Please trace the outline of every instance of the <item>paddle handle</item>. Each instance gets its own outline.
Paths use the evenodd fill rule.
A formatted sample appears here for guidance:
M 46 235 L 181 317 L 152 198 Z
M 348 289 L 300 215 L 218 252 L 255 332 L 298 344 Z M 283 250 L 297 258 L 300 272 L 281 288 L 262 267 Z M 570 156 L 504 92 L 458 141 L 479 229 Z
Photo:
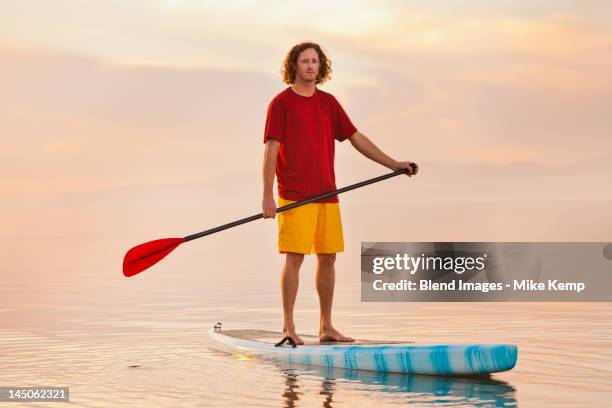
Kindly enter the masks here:
M 294 203 L 276 209 L 277 214 L 309 203 L 331 197 L 338 194 L 355 189 L 406 173 L 409 169 L 401 169 L 393 172 L 357 183 L 332 191 L 298 201 Z M 199 238 L 243 224 L 263 218 L 263 212 L 255 215 L 248 217 L 229 223 L 204 231 L 184 237 L 184 241 L 188 241 Z M 410 164 L 414 172 L 416 168 L 414 164 Z

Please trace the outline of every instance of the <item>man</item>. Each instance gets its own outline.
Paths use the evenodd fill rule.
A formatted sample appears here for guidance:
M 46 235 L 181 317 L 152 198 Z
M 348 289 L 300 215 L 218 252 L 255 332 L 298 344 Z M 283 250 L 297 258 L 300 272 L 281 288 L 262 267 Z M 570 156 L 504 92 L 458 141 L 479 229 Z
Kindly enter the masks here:
M 279 207 L 299 200 L 336 189 L 334 169 L 334 142 L 348 140 L 360 153 L 392 170 L 408 169 L 408 176 L 415 175 L 419 168 L 412 169 L 411 162 L 398 162 L 381 151 L 364 135 L 357 130 L 337 100 L 330 94 L 320 90 L 315 86 L 330 79 L 331 63 L 318 44 L 308 42 L 295 45 L 286 56 L 283 68 L 283 81 L 290 86 L 276 96 L 269 105 L 264 136 L 265 150 L 263 164 L 263 193 L 262 208 L 264 218 L 274 218 L 277 209 L 273 194 L 274 174 L 278 177 Z M 321 341 L 350 342 L 354 340 L 335 329 L 331 320 L 331 315 L 335 278 L 334 265 L 337 253 L 344 250 L 343 236 L 338 197 L 334 197 L 307 204 L 279 214 L 278 250 L 286 256 L 281 278 L 282 299 L 284 315 L 283 334 L 292 337 L 297 344 L 303 344 L 303 340 L 297 335 L 293 318 L 293 311 L 298 289 L 300 267 L 305 254 L 317 253 L 316 285 L 320 303 L 320 320 L 319 337 Z

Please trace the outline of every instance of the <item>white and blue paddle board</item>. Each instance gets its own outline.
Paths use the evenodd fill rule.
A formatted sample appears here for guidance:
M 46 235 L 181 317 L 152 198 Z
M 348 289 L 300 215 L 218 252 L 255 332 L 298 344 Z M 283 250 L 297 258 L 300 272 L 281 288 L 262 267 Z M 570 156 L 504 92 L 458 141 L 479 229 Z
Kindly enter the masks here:
M 247 329 L 239 330 L 222 330 L 217 328 L 209 332 L 210 338 L 215 341 L 217 347 L 230 352 L 239 353 L 259 358 L 300 364 L 397 373 L 443 375 L 468 375 L 494 373 L 512 369 L 516 364 L 518 352 L 516 345 L 506 344 L 448 344 L 428 345 L 405 342 L 398 342 L 359 340 L 350 343 L 320 342 L 317 336 L 300 335 L 305 343 L 294 348 L 290 345 L 274 346 L 277 342 L 283 338 L 283 334 L 279 332 Z

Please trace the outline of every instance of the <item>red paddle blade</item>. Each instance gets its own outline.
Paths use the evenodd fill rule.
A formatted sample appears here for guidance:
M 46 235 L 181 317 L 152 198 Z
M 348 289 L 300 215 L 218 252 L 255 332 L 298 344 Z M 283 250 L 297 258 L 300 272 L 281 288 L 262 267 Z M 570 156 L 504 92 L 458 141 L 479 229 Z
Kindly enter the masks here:
M 123 272 L 126 277 L 131 277 L 145 270 L 158 262 L 170 253 L 179 245 L 186 240 L 183 238 L 165 238 L 148 242 L 134 247 L 127 252 L 124 258 L 123 265 Z

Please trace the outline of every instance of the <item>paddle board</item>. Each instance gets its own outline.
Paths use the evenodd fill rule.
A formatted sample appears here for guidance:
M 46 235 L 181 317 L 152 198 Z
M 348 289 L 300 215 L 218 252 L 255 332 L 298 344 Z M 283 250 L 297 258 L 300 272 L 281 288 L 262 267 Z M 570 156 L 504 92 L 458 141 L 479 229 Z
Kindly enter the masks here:
M 283 334 L 278 332 L 248 329 L 236 330 L 222 330 L 217 327 L 209 332 L 209 336 L 220 349 L 264 359 L 269 359 L 301 364 L 364 370 L 417 374 L 452 375 L 466 375 L 491 373 L 509 370 L 515 366 L 518 352 L 516 345 L 506 344 L 445 344 L 429 345 L 398 341 L 381 341 L 359 340 L 353 343 L 320 342 L 317 336 L 300 335 L 306 344 L 295 347 L 287 344 L 278 347 L 274 344 L 283 338 Z

